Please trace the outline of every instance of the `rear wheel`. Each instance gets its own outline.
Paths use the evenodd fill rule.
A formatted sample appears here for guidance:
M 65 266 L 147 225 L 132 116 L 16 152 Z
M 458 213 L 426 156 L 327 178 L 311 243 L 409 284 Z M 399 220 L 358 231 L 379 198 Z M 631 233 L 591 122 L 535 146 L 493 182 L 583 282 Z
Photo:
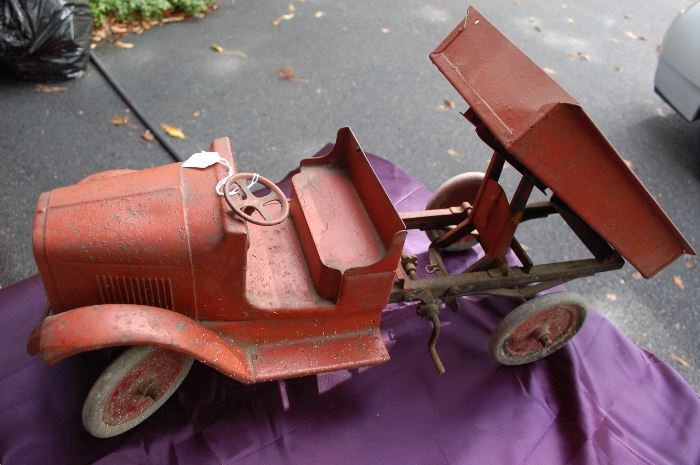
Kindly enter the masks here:
M 493 333 L 490 339 L 489 349 L 492 356 L 500 363 L 506 365 L 522 365 L 541 359 L 560 349 L 579 331 L 586 319 L 587 309 L 582 297 L 572 292 L 558 292 L 536 297 L 518 306 L 501 321 Z
M 83 425 L 93 436 L 105 438 L 120 434 L 139 424 L 156 411 L 174 392 L 182 382 L 192 366 L 193 359 L 183 354 L 174 351 L 152 346 L 135 346 L 128 349 L 112 362 L 95 383 L 85 401 L 82 414 Z
M 455 176 L 449 179 L 440 186 L 435 192 L 427 204 L 425 209 L 437 209 L 454 207 L 459 206 L 465 202 L 473 204 L 485 174 L 480 172 L 467 172 Z M 467 250 L 475 245 L 476 241 L 472 238 L 465 238 L 443 249 L 449 252 L 454 252 Z M 447 228 L 445 229 L 425 230 L 426 234 L 431 241 L 434 241 L 451 229 Z

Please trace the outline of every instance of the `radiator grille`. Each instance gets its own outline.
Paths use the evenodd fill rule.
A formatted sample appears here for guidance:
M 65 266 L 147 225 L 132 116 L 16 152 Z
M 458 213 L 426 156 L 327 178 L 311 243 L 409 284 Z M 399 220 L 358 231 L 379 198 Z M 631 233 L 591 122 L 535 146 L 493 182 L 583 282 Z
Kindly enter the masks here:
M 119 303 L 148 305 L 167 309 L 174 310 L 172 291 L 172 287 L 170 279 L 160 278 L 132 277 L 101 275 L 97 275 L 96 278 L 101 299 L 104 304 L 117 304 Z

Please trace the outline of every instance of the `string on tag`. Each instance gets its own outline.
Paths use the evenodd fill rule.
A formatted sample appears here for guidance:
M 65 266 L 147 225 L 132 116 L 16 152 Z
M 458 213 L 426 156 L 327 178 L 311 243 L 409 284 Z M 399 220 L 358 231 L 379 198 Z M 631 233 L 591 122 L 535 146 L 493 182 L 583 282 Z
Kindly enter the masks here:
M 218 195 L 223 196 L 223 189 L 226 183 L 233 175 L 233 169 L 229 161 L 221 157 L 217 162 L 225 166 L 228 170 L 228 174 L 222 179 L 218 181 L 215 188 Z M 254 173 L 247 187 L 250 188 L 257 184 L 259 180 L 260 175 L 258 173 Z M 235 195 L 241 192 L 238 186 L 235 186 L 230 192 L 229 190 L 229 195 Z

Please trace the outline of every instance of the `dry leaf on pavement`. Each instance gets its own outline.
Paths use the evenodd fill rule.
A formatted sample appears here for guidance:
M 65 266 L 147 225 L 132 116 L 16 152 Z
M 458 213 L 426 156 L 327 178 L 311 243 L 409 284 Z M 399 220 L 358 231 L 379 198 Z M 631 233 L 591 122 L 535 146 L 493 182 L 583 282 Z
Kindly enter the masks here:
M 279 27 L 282 21 L 288 21 L 294 18 L 296 9 L 294 5 L 290 3 L 288 6 L 288 10 L 287 14 L 284 14 L 274 19 L 272 23 L 274 27 Z
M 172 16 L 166 17 L 162 19 L 162 23 L 168 23 L 185 21 L 187 19 L 186 16 L 182 15 L 174 15 Z
M 279 75 L 280 79 L 285 80 L 290 80 L 294 79 L 296 75 L 295 70 L 291 67 L 282 67 L 279 71 Z
M 674 353 L 671 353 L 671 358 L 677 362 L 682 366 L 685 368 L 690 368 L 691 366 L 689 362 Z
M 126 26 L 119 24 L 113 24 L 109 26 L 110 29 L 113 34 L 125 34 L 128 32 L 128 28 Z
M 613 293 L 607 293 L 606 296 L 607 299 L 611 301 L 617 301 L 617 295 Z
M 315 18 L 321 18 L 325 16 L 325 12 L 321 10 L 319 10 L 314 13 Z
M 182 130 L 178 128 L 168 124 L 163 123 L 165 124 L 161 124 L 161 128 L 170 136 L 174 138 L 183 139 L 187 138 L 186 137 L 186 136 Z
M 153 142 L 155 141 L 155 137 L 153 133 L 149 130 L 147 129 L 141 134 L 141 138 L 146 141 L 149 142 Z
M 117 40 L 113 42 L 113 44 L 114 46 L 125 49 L 131 49 L 135 46 L 134 45 L 133 43 L 126 42 L 119 40 Z
M 248 58 L 248 55 L 241 51 L 237 50 L 227 50 L 219 44 L 211 44 L 210 47 L 212 50 L 218 53 L 225 55 L 233 56 L 237 56 L 241 58 L 246 59 Z
M 685 288 L 685 286 L 681 276 L 677 275 L 676 274 L 673 278 L 674 283 L 679 289 L 684 290 Z
M 442 103 L 435 108 L 435 111 L 442 112 L 444 112 L 448 110 L 448 109 L 452 109 L 456 106 L 455 102 L 449 99 L 445 99 Z
M 41 84 L 36 84 L 34 87 L 35 90 L 41 93 L 54 93 L 65 92 L 68 88 L 64 86 L 52 86 Z
M 129 120 L 129 119 L 127 115 L 114 115 L 111 121 L 114 126 L 120 126 L 128 124 Z
M 196 110 L 192 113 L 192 117 L 195 118 L 199 118 L 202 114 L 203 110 Z
M 461 154 L 456 150 L 452 148 L 449 148 L 447 151 L 448 155 L 455 158 L 461 157 Z

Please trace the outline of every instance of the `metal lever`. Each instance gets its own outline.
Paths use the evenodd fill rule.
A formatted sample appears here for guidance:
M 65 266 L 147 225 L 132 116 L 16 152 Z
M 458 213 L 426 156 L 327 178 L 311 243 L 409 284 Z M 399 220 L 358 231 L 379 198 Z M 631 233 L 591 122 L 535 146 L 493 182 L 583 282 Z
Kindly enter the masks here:
M 430 340 L 429 341 L 429 352 L 436 369 L 440 375 L 445 374 L 445 369 L 443 364 L 437 352 L 436 345 L 439 336 L 440 330 L 440 321 L 438 315 L 434 313 L 430 318 L 433 328 Z
M 437 371 L 441 375 L 445 373 L 445 369 L 437 351 L 436 346 L 440 332 L 440 322 L 439 318 L 440 302 L 434 298 L 432 294 L 429 291 L 425 290 L 420 293 L 419 298 L 421 302 L 417 310 L 417 313 L 431 322 L 432 326 L 432 331 L 428 346 L 430 355 Z

